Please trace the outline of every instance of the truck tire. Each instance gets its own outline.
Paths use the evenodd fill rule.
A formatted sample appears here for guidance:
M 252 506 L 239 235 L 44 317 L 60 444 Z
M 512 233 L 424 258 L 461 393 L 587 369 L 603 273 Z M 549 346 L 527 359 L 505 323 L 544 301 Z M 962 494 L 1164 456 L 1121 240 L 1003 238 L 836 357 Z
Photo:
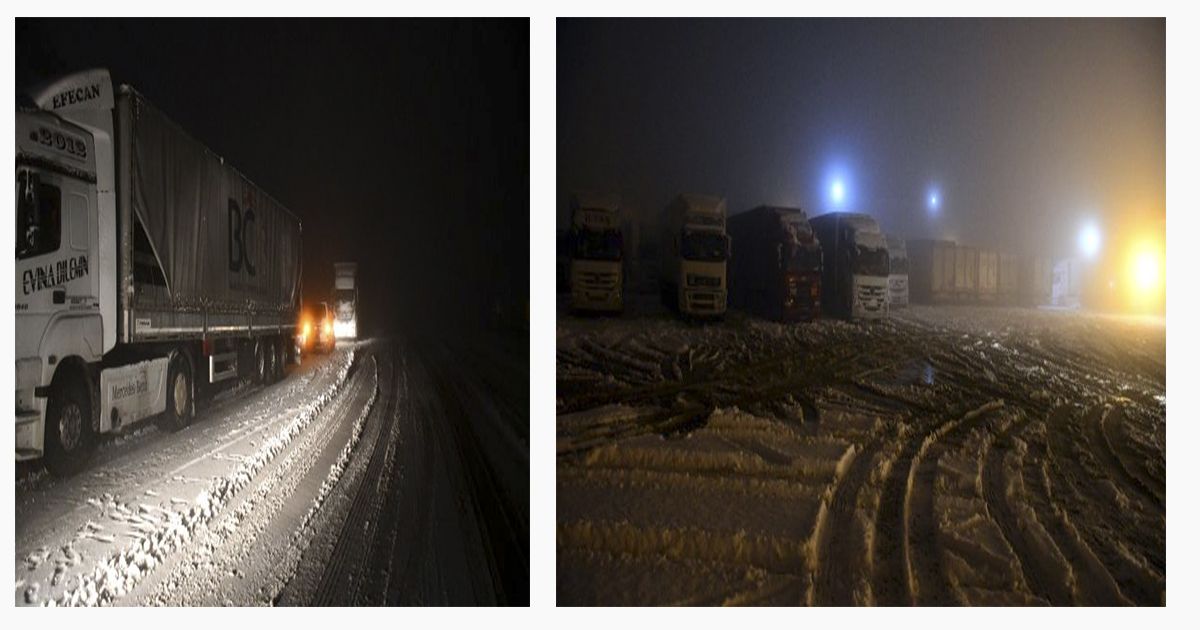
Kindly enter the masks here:
M 194 392 L 191 369 L 187 360 L 182 354 L 177 354 L 171 361 L 168 372 L 167 395 L 166 409 L 160 417 L 157 423 L 162 430 L 172 432 L 180 430 L 189 424 L 194 412 Z
M 277 374 L 276 381 L 282 381 L 286 375 L 287 355 L 287 351 L 286 338 L 281 337 L 275 340 Z
M 265 343 L 261 340 L 255 341 L 254 354 L 254 368 L 253 379 L 255 384 L 261 385 L 265 383 L 266 375 L 266 352 L 264 347 Z
M 45 431 L 45 463 L 48 470 L 56 476 L 63 477 L 74 475 L 84 468 L 94 448 L 95 443 L 92 426 L 90 398 L 78 379 L 69 379 L 55 385 L 49 400 Z
M 275 348 L 275 343 L 273 339 L 266 339 L 263 341 L 264 363 L 264 384 L 272 384 L 276 382 L 277 378 L 277 356 Z

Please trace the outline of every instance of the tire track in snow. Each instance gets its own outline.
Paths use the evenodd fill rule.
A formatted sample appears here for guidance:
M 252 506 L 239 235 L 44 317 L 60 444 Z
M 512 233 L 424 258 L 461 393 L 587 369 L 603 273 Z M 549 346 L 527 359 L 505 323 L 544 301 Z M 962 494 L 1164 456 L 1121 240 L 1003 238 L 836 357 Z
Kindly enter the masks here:
M 983 490 L 989 516 L 996 522 L 1020 565 L 1027 585 L 1033 594 L 1056 606 L 1075 604 L 1069 585 L 1062 580 L 1061 571 L 1056 571 L 1048 564 L 1048 560 L 1032 539 L 1025 523 L 1021 522 L 1009 502 L 1012 479 L 1005 464 L 1005 459 L 1014 433 L 1024 428 L 1029 420 L 1023 417 L 1010 424 L 985 445 L 983 477 Z M 1051 415 L 1049 422 L 1054 422 L 1063 411 Z
M 1156 533 L 1148 527 L 1143 530 L 1130 522 L 1138 519 L 1135 513 L 1118 505 L 1113 496 L 1103 493 L 1094 472 L 1087 470 L 1081 462 L 1070 429 L 1076 424 L 1070 421 L 1069 409 L 1063 409 L 1058 421 L 1047 423 L 1047 448 L 1055 487 L 1062 489 L 1063 504 L 1068 506 L 1069 513 L 1077 516 L 1076 527 L 1087 544 L 1102 562 L 1125 596 L 1140 605 L 1161 605 L 1165 584 L 1165 574 L 1160 574 L 1145 563 L 1154 563 L 1156 556 L 1165 568 L 1165 559 L 1157 555 L 1165 552 L 1165 544 L 1138 542 L 1139 534 Z M 1135 543 L 1150 556 L 1140 557 L 1125 543 Z M 1094 406 L 1084 414 L 1096 415 L 1102 412 L 1102 407 Z M 1108 513 L 1097 513 L 1106 509 Z
M 1089 443 L 1099 446 L 1093 449 L 1106 471 L 1111 471 L 1111 475 L 1121 481 L 1123 485 L 1141 497 L 1143 501 L 1160 513 L 1165 514 L 1165 498 L 1155 488 L 1151 481 L 1135 474 L 1119 455 L 1108 435 L 1106 428 L 1114 423 L 1123 421 L 1126 415 L 1119 403 L 1105 409 L 1097 421 L 1085 424 L 1089 435 Z
M 863 487 L 869 480 L 873 470 L 875 455 L 880 449 L 880 440 L 873 440 L 855 454 L 847 470 L 834 487 L 828 509 L 818 527 L 819 533 L 814 560 L 816 567 L 813 582 L 815 604 L 826 606 L 846 606 L 860 604 L 870 601 L 871 591 L 864 540 L 858 536 L 858 498 Z

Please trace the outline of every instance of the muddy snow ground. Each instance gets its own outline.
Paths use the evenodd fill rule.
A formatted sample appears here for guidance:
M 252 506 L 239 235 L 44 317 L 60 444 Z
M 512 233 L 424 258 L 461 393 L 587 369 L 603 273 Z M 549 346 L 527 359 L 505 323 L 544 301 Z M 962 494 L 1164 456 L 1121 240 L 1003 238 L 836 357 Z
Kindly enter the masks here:
M 557 602 L 561 604 L 692 604 L 1065 605 L 1165 603 L 1166 557 L 1165 505 L 1166 333 L 1164 320 L 1009 308 L 914 306 L 883 322 L 782 325 L 732 313 L 722 323 L 681 323 L 645 300 L 634 302 L 620 318 L 580 318 L 560 307 L 557 329 Z
M 264 387 L 243 386 L 210 402 L 190 426 L 172 435 L 147 426 L 103 444 L 86 471 L 66 480 L 19 467 L 16 494 L 16 604 L 23 605 L 278 605 L 511 604 L 528 602 L 528 354 L 514 367 L 511 356 L 492 349 L 379 340 L 342 348 L 327 357 L 313 357 L 279 383 Z

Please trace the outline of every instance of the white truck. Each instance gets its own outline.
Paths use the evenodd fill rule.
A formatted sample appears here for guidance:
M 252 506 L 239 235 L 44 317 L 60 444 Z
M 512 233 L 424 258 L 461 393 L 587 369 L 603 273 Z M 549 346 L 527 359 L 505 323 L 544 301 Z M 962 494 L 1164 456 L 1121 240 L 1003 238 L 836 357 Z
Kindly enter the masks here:
M 340 262 L 335 264 L 335 277 L 333 297 L 334 313 L 333 332 L 336 341 L 357 339 L 357 307 L 356 262 Z
M 619 215 L 620 199 L 616 193 L 594 192 L 576 192 L 570 197 L 571 229 L 568 235 L 569 277 L 572 309 L 580 311 L 617 312 L 622 311 L 624 245 Z
M 886 241 L 890 260 L 889 265 L 889 308 L 896 308 L 907 307 L 909 300 L 909 265 L 905 238 L 897 235 L 886 235 Z
M 666 208 L 661 218 L 659 250 L 660 254 L 659 281 L 662 300 L 667 307 L 685 316 L 722 317 L 727 310 L 727 261 L 730 251 L 730 241 L 726 227 L 726 200 L 717 197 L 697 194 L 679 194 Z
M 889 311 L 888 290 L 890 270 L 890 262 L 887 244 L 874 218 L 869 215 L 858 213 L 834 212 L 811 218 L 810 223 L 817 235 L 823 251 L 823 273 L 822 282 L 823 304 L 829 314 L 854 319 L 887 318 Z
M 177 430 L 192 418 L 198 385 L 244 377 L 265 383 L 280 378 L 296 329 L 300 297 L 301 223 L 294 215 L 154 108 L 144 97 L 126 85 L 115 91 L 106 69 L 84 71 L 28 90 L 18 101 L 16 117 L 16 185 L 15 444 L 17 461 L 43 458 L 51 473 L 69 474 L 82 468 L 99 435 L 118 431 L 143 418 L 157 416 L 164 427 Z

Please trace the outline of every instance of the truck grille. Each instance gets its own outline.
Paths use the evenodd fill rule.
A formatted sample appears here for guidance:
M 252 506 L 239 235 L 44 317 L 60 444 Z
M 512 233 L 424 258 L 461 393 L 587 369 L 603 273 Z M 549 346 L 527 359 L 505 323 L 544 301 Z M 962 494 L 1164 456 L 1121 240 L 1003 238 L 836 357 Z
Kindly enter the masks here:
M 609 290 L 616 287 L 618 280 L 618 274 L 614 272 L 587 272 L 577 275 L 582 288 L 589 290 Z
M 687 279 L 689 286 L 708 287 L 717 288 L 721 286 L 721 278 L 714 276 L 703 276 L 688 274 Z
M 864 309 L 871 311 L 877 311 L 883 309 L 885 302 L 885 294 L 886 288 L 881 286 L 860 286 L 858 288 L 858 300 Z

